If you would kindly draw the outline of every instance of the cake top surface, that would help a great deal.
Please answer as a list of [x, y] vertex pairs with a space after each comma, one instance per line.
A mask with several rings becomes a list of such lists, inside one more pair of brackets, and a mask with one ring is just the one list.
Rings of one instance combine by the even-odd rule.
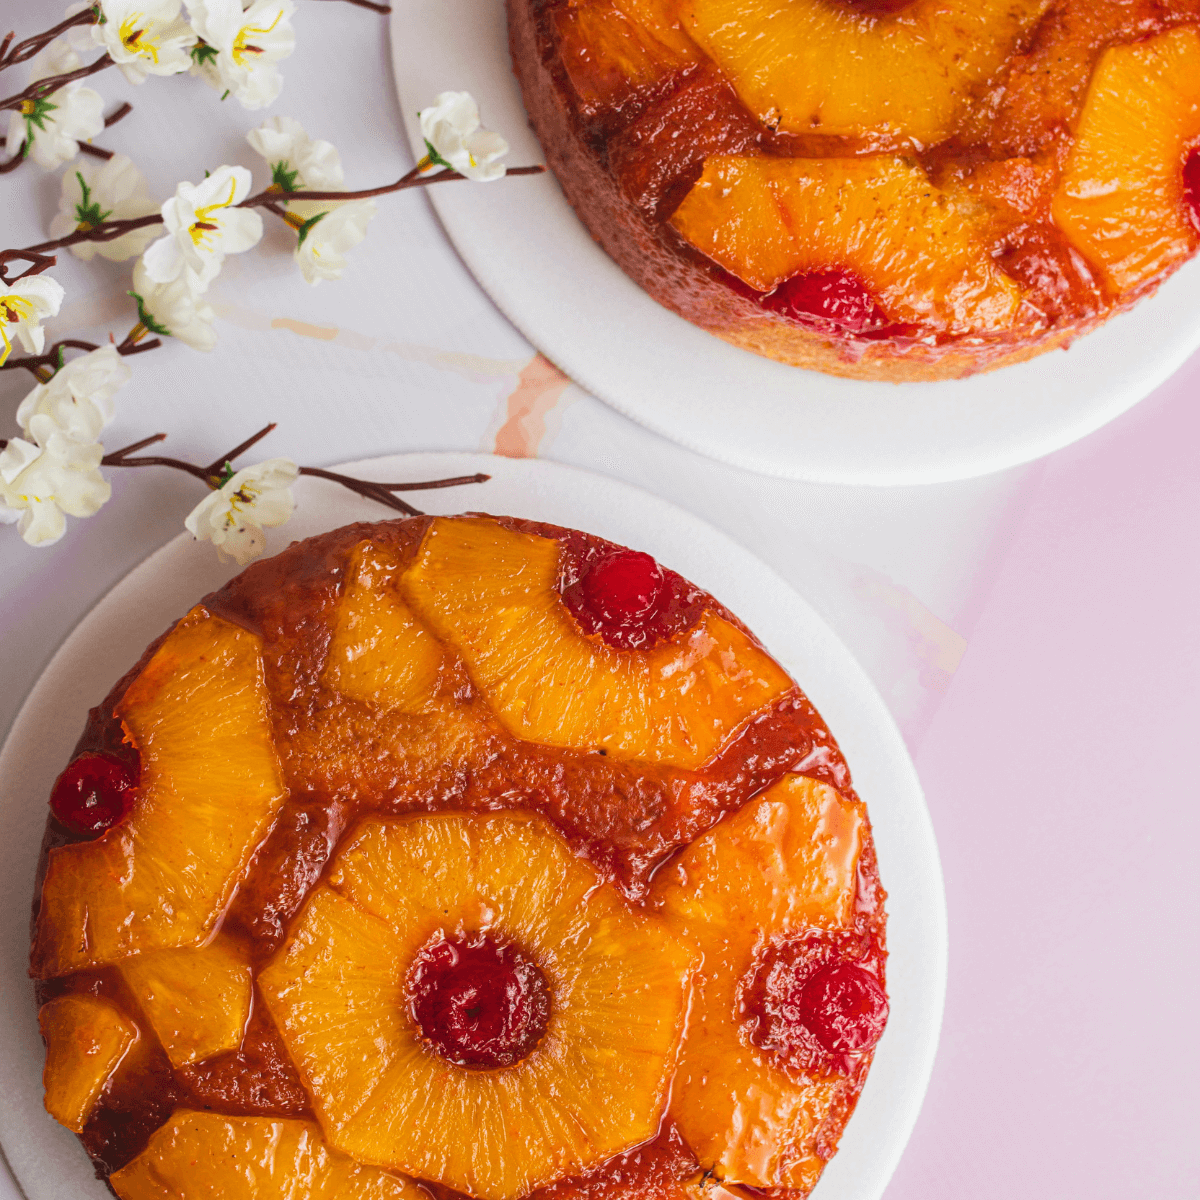
[[[489, 1200], [512, 1200], [548, 1186], [610, 1194], [626, 1176], [661, 1194], [695, 1194], [710, 1170], [733, 1184], [807, 1191], [836, 1145], [886, 1019], [882, 900], [866, 816], [832, 736], [798, 687], [727, 609], [647, 556], [554, 526], [477, 515], [350, 526], [252, 566], [159, 638], [98, 709], [52, 797], [33, 953], [48, 1049], [47, 1107], [77, 1133], [119, 1196], [190, 1195], [186, 1163], [203, 1161], [206, 1187], [229, 1186], [238, 1161], [275, 1145], [280, 1195], [331, 1195], [350, 1184], [376, 1196], [424, 1184]], [[737, 1133], [765, 1090], [778, 1096], [775, 1116], [758, 1115], [757, 1150]], [[695, 1082], [714, 1068], [730, 1078], [718, 1099]]]
[[[1200, 4], [1195, 0], [951, 0], [554, 0], [535, 9], [536, 37], [513, 45], [542, 141], [560, 176], [588, 176], [588, 155], [616, 191], [602, 200], [594, 178], [571, 200], [617, 260], [639, 279], [634, 241], [648, 263], [643, 286], [682, 314], [759, 352], [786, 357], [788, 327], [840, 340], [842, 357], [917, 362], [979, 366], [1085, 331], [1153, 289], [1200, 246]], [[530, 96], [539, 86], [555, 92], [583, 154], [568, 151], [561, 121]], [[546, 77], [536, 82], [528, 53], [536, 42]], [[630, 235], [631, 213], [653, 236]], [[673, 256], [693, 269], [681, 276], [667, 267]]]

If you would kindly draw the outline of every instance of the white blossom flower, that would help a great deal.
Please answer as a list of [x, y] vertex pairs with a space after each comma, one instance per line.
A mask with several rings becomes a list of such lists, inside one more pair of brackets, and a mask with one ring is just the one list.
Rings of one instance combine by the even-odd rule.
[[195, 63], [192, 71], [223, 94], [232, 94], [247, 110], [265, 107], [276, 99], [282, 86], [282, 78], [275, 63], [292, 54], [296, 42], [291, 18], [295, 10], [293, 0], [255, 0], [243, 10], [242, 0], [188, 0], [192, 24], [203, 43], [193, 54]]
[[42, 320], [58, 314], [64, 295], [64, 290], [60, 284], [45, 275], [32, 275], [16, 280], [10, 285], [0, 282], [0, 365], [6, 361], [12, 351], [12, 336], [16, 337], [28, 353], [41, 353], [45, 343], [45, 335], [41, 325]]
[[[103, 100], [97, 92], [75, 80], [38, 99], [24, 101], [19, 109], [10, 113], [5, 148], [14, 156], [23, 150], [44, 169], [52, 170], [76, 157], [80, 141], [86, 141], [104, 129]], [[79, 55], [61, 38], [47, 45], [33, 60], [29, 83], [77, 70], [82, 64]]]
[[35, 417], [32, 423], [35, 427], [43, 425], [52, 430], [37, 444], [18, 438], [10, 440], [0, 455], [0, 522], [16, 524], [23, 539], [32, 546], [48, 546], [61, 539], [66, 527], [65, 516], [85, 517], [93, 515], [110, 497], [112, 488], [99, 469], [104, 450], [97, 442], [81, 443], [54, 429], [48, 417]]
[[311, 139], [298, 121], [288, 117], [274, 117], [246, 136], [248, 142], [271, 166], [273, 186], [280, 192], [280, 203], [288, 206], [288, 219], [300, 234], [295, 257], [306, 280], [315, 285], [323, 280], [340, 278], [345, 266], [345, 252], [363, 240], [369, 222], [378, 210], [372, 200], [340, 202], [320, 201], [289, 201], [288, 194], [297, 190], [344, 191], [344, 176], [338, 152], [329, 141]]
[[289, 459], [275, 458], [233, 473], [217, 490], [209, 494], [186, 518], [185, 527], [199, 540], [212, 540], [222, 559], [231, 558], [243, 566], [263, 553], [265, 546], [264, 528], [285, 524], [292, 514], [295, 505], [291, 490], [299, 475], [298, 466]]
[[79, 443], [94, 442], [114, 415], [113, 396], [130, 379], [131, 370], [111, 344], [65, 363], [47, 382], [37, 384], [17, 408], [16, 419], [22, 430], [42, 443], [54, 430]]
[[344, 175], [338, 151], [329, 141], [311, 139], [299, 122], [290, 117], [274, 116], [247, 135], [248, 144], [270, 165], [273, 185], [285, 193], [297, 190], [327, 191], [344, 189]]
[[94, 41], [105, 48], [131, 83], [140, 84], [150, 75], [172, 75], [188, 70], [192, 64], [191, 50], [197, 41], [196, 34], [181, 13], [181, 0], [101, 0], [101, 21], [90, 27]]
[[368, 199], [341, 203], [326, 211], [309, 218], [299, 230], [299, 242], [294, 256], [306, 281], [315, 286], [324, 280], [340, 279], [346, 264], [345, 252], [362, 241], [366, 234], [368, 224], [377, 212], [375, 201]]
[[148, 277], [158, 283], [171, 283], [188, 268], [194, 273], [200, 285], [205, 287], [218, 272], [226, 254], [243, 252], [256, 244], [263, 235], [262, 219], [256, 211], [235, 207], [247, 194], [251, 185], [251, 173], [243, 167], [222, 166], [199, 184], [179, 183], [175, 196], [162, 205], [161, 213], [168, 232], [147, 248], [142, 259]]
[[216, 335], [212, 325], [215, 315], [212, 307], [203, 300], [203, 287], [187, 267], [175, 280], [165, 284], [158, 283], [148, 277], [143, 261], [139, 260], [134, 269], [132, 294], [138, 306], [140, 320], [150, 331], [162, 336], [174, 337], [197, 350], [211, 351], [216, 343]]
[[510, 150], [508, 144], [502, 136], [481, 127], [478, 105], [469, 92], [444, 92], [436, 96], [432, 107], [421, 110], [418, 115], [430, 162], [453, 169], [470, 179], [484, 183], [505, 176], [506, 168], [499, 160]]
[[[149, 216], [160, 208], [149, 196], [145, 179], [127, 156], [118, 154], [106, 161], [82, 160], [74, 169], [64, 172], [58, 211], [48, 227], [52, 238], [62, 238], [77, 230], [91, 229], [107, 220], [120, 220]], [[71, 252], [87, 262], [96, 254], [111, 261], [122, 261], [140, 254], [160, 232], [157, 225], [149, 225], [108, 241], [76, 243], [70, 247]]]

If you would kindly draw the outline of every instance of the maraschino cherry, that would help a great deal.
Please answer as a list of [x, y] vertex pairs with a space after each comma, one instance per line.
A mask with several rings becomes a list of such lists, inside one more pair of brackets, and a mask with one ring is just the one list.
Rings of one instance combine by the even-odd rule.
[[1200, 234], [1200, 146], [1196, 146], [1190, 153], [1185, 161], [1183, 169], [1184, 197], [1185, 208], [1197, 233]]
[[426, 1041], [447, 1061], [468, 1068], [495, 1069], [514, 1065], [534, 1049], [545, 1032], [550, 1014], [550, 994], [543, 972], [515, 946], [481, 933], [471, 937], [436, 941], [422, 951], [409, 977], [408, 992], [411, 1014]]
[[869, 1049], [879, 1040], [888, 1019], [887, 997], [877, 978], [855, 959], [834, 951], [819, 938], [782, 945], [774, 951], [759, 972], [748, 993], [749, 1010], [758, 1018], [751, 1039], [763, 1048], [803, 1059], [814, 1055], [841, 1055]]
[[676, 590], [671, 578], [649, 554], [627, 550], [616, 550], [593, 561], [576, 584], [563, 595], [582, 628], [616, 648], [633, 649], [648, 645], [671, 633], [668, 609]]
[[822, 1046], [831, 1053], [846, 1053], [868, 1049], [877, 1043], [887, 1022], [888, 1005], [885, 993], [875, 976], [855, 964], [842, 962], [824, 966], [806, 980], [800, 993], [798, 1007], [800, 1018]]
[[123, 820], [132, 806], [138, 781], [136, 767], [108, 754], [87, 752], [74, 759], [55, 781], [50, 800], [51, 811], [59, 821], [74, 832], [95, 838]]
[[863, 282], [854, 273], [841, 269], [831, 269], [800, 274], [787, 279], [762, 299], [763, 306], [801, 323], [835, 332], [865, 334], [885, 327], [888, 323], [887, 317]]
[[580, 582], [582, 605], [599, 621], [612, 626], [631, 626], [654, 614], [661, 605], [666, 582], [663, 570], [649, 554], [623, 549], [594, 564]]

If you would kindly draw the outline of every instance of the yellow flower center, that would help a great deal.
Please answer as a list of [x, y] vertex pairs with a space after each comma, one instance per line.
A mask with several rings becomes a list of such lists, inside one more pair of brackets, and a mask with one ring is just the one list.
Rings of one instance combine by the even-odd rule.
[[32, 303], [18, 296], [8, 295], [0, 299], [0, 340], [3, 344], [0, 354], [0, 366], [6, 361], [12, 351], [12, 343], [6, 327], [9, 323], [17, 323], [31, 318], [34, 314]]
[[20, 110], [22, 114], [27, 116], [35, 112], [36, 108], [36, 104], [34, 100], [27, 99], [21, 103]]
[[232, 56], [239, 67], [244, 65], [243, 56], [249, 54], [257, 55], [264, 53], [263, 48], [252, 43], [249, 39], [255, 36], [266, 35], [273, 31], [282, 18], [283, 14], [281, 11], [269, 27], [259, 27], [247, 26], [240, 29], [234, 41], [232, 49]]
[[201, 246], [209, 233], [219, 230], [219, 224], [210, 218], [213, 213], [221, 209], [231, 206], [236, 192], [236, 180], [230, 179], [229, 194], [225, 200], [220, 200], [196, 210], [196, 218], [189, 228], [189, 233], [194, 245]]
[[253, 506], [258, 497], [258, 493], [252, 484], [244, 483], [239, 490], [231, 494], [228, 498], [229, 509], [225, 515], [224, 525], [227, 530], [240, 526], [242, 519], [238, 514], [244, 506], [248, 508]]
[[119, 38], [125, 49], [137, 55], [150, 58], [155, 64], [159, 61], [158, 48], [152, 39], [143, 38], [146, 32], [145, 26], [138, 23], [145, 21], [142, 13], [132, 13], [119, 25]]

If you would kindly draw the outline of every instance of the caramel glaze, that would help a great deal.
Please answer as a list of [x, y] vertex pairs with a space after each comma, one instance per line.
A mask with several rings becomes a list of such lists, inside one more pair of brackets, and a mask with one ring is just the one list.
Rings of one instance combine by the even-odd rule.
[[[616, 760], [601, 752], [576, 752], [519, 741], [503, 730], [488, 711], [459, 661], [443, 673], [442, 695], [468, 716], [475, 731], [467, 756], [443, 753], [421, 718], [382, 714], [327, 687], [321, 678], [353, 550], [364, 541], [389, 550], [403, 563], [414, 554], [430, 518], [353, 525], [292, 546], [272, 559], [258, 562], [201, 602], [209, 611], [260, 636], [276, 746], [290, 796], [259, 849], [223, 921], [222, 933], [239, 940], [257, 970], [282, 944], [307, 895], [321, 878], [344, 831], [366, 813], [533, 809], [551, 820], [575, 850], [637, 905], [645, 904], [653, 873], [674, 853], [789, 771], [810, 775], [854, 798], [849, 770], [831, 733], [798, 686], [746, 723], [713, 761], [698, 771]], [[71, 991], [94, 991], [114, 1001], [140, 1024], [139, 1050], [110, 1085], [81, 1137], [102, 1179], [134, 1157], [176, 1106], [241, 1115], [312, 1117], [303, 1086], [258, 995], [241, 1049], [174, 1072], [116, 969], [107, 969], [36, 982], [37, 1003]], [[699, 1171], [694, 1158], [668, 1120], [657, 1138], [574, 1180], [563, 1180], [534, 1194], [542, 1200], [682, 1195], [679, 1185]], [[868, 824], [860, 860], [855, 935], [882, 980], [886, 957], [882, 890]], [[92, 712], [74, 754], [97, 749], [128, 759], [137, 757], [113, 712], [121, 696], [161, 643], [165, 632]], [[508, 528], [554, 538], [560, 544], [560, 590], [568, 595], [591, 560], [617, 548], [601, 539], [542, 524], [498, 518]], [[744, 630], [742, 623], [712, 598], [675, 576], [671, 607], [661, 618], [660, 636], [676, 636], [709, 609]], [[852, 1084], [823, 1149], [831, 1154], [869, 1068], [870, 1053], [842, 1065]], [[38, 868], [37, 897], [50, 851], [79, 838], [49, 814]]]
[[[719, 69], [705, 60], [641, 87], [619, 86], [605, 104], [581, 96], [572, 82], [566, 48], [557, 20], [572, 0], [507, 0], [510, 49], [527, 111], [564, 194], [597, 242], [653, 299], [733, 344], [781, 361], [834, 374], [889, 381], [954, 378], [1028, 359], [1056, 347], [1062, 347], [1158, 288], [1161, 278], [1118, 298], [1107, 291], [1050, 221], [1049, 209], [1096, 59], [1108, 46], [1138, 40], [1200, 19], [1200, 0], [1056, 0], [999, 78], [979, 96], [964, 128], [950, 141], [928, 149], [901, 139], [793, 135], [767, 129], [747, 110]], [[718, 154], [765, 154], [780, 157], [836, 157], [881, 153], [903, 154], [920, 162], [937, 185], [961, 181], [988, 213], [993, 256], [1028, 292], [1013, 327], [997, 334], [949, 336], [898, 325], [888, 338], [819, 333], [763, 308], [757, 295], [683, 240], [668, 221], [699, 177], [707, 157]], [[873, 14], [905, 8], [904, 0], [845, 0]]]

